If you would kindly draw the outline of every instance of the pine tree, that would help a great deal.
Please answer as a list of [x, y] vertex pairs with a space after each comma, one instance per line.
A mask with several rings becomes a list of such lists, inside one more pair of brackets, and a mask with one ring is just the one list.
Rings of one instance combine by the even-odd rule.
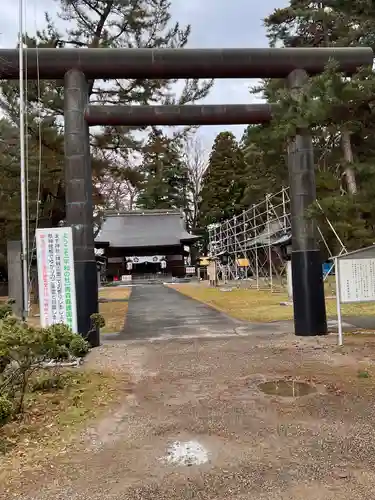
[[[28, 36], [24, 39], [28, 47], [50, 47], [59, 49], [72, 47], [85, 48], [144, 48], [173, 48], [183, 47], [187, 44], [191, 28], [172, 21], [170, 13], [171, 3], [167, 0], [54, 0], [60, 8], [58, 16], [67, 30], [57, 28], [57, 20], [46, 14], [46, 25], [35, 38]], [[37, 82], [27, 81], [28, 112], [27, 129], [29, 147], [28, 166], [29, 175], [31, 232], [36, 216], [36, 204], [39, 200], [39, 225], [56, 225], [64, 216], [64, 145], [61, 123], [63, 116], [64, 87], [62, 81], [43, 81]], [[94, 205], [103, 207], [108, 205], [100, 192], [102, 180], [107, 188], [109, 179], [112, 175], [117, 183], [120, 178], [131, 186], [133, 198], [139, 182], [133, 159], [134, 151], [141, 152], [144, 144], [147, 140], [148, 130], [141, 135], [126, 127], [102, 127], [99, 132], [92, 132], [91, 136], [94, 197]], [[212, 81], [187, 80], [180, 95], [175, 95], [174, 81], [162, 79], [156, 80], [125, 80], [106, 82], [96, 80], [89, 83], [90, 102], [125, 104], [177, 103], [195, 102], [208, 94]], [[19, 93], [18, 82], [3, 81], [1, 85], [0, 106], [15, 134], [19, 134], [18, 127], [18, 105]], [[6, 215], [0, 233], [19, 237], [19, 209], [18, 201], [14, 201], [14, 210], [12, 214], [2, 206]], [[12, 186], [8, 192], [18, 192], [19, 154], [16, 148], [8, 148], [7, 159], [11, 158]], [[7, 160], [3, 157], [0, 161], [2, 165]], [[103, 189], [103, 196], [109, 190]], [[9, 181], [4, 178], [4, 185]]]
[[342, 11], [337, 9], [336, 0], [313, 1], [307, 0], [290, 0], [288, 7], [275, 9], [265, 20], [265, 25], [267, 29], [268, 38], [271, 46], [276, 46], [281, 44], [285, 47], [313, 47], [339, 45], [343, 35], [351, 26], [349, 16], [345, 15]]
[[248, 126], [243, 135], [241, 142], [241, 146], [245, 161], [245, 188], [242, 203], [245, 208], [250, 206], [264, 199], [265, 194], [277, 193], [282, 187], [288, 185], [288, 169], [285, 137], [275, 133], [274, 123], [266, 126], [254, 125]]
[[221, 132], [215, 139], [209, 159], [208, 166], [203, 177], [202, 184], [200, 210], [200, 226], [203, 227], [226, 219], [241, 211], [244, 191], [245, 186], [244, 182], [245, 164], [243, 154], [233, 134], [229, 132]]
[[142, 177], [139, 188], [140, 192], [137, 202], [137, 206], [146, 209], [180, 209], [185, 210], [187, 207], [187, 192], [189, 179], [187, 168], [183, 160], [181, 146], [177, 140], [173, 141], [159, 132], [156, 132], [151, 135], [145, 149], [142, 163], [140, 170]]
[[[369, 138], [373, 135], [375, 123], [372, 112], [372, 106], [375, 80], [371, 69], [364, 69], [350, 79], [338, 73], [333, 60], [322, 75], [309, 79], [298, 97], [291, 94], [283, 81], [264, 82], [262, 90], [269, 100], [277, 104], [276, 116], [270, 127], [270, 138], [275, 145], [278, 140], [284, 140], [286, 150], [288, 139], [294, 135], [300, 126], [309, 127], [312, 133], [315, 152], [318, 197], [324, 210], [348, 248], [366, 244], [371, 240], [373, 231], [373, 216], [369, 201], [374, 183], [374, 148]], [[311, 47], [322, 46], [349, 46], [372, 44], [375, 38], [375, 18], [366, 2], [350, 3], [343, 0], [331, 0], [327, 2], [309, 2], [302, 0], [291, 0], [287, 8], [275, 10], [265, 21], [271, 45]], [[312, 207], [311, 213], [320, 219], [321, 214]], [[325, 227], [325, 219], [321, 217], [321, 227]], [[363, 23], [367, 24], [365, 34], [363, 30]], [[332, 240], [329, 245], [335, 250]]]

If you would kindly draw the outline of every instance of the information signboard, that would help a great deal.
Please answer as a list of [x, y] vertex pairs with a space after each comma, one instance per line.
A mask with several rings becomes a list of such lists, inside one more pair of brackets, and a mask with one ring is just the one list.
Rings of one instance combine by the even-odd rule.
[[341, 303], [366, 302], [375, 301], [375, 258], [364, 258], [360, 259], [356, 258], [350, 259], [338, 259], [340, 298]]
[[42, 327], [46, 327], [53, 324], [62, 323], [67, 325], [71, 328], [73, 332], [77, 333], [77, 317], [75, 279], [72, 235], [72, 231], [70, 227], [61, 227], [63, 228], [43, 229], [36, 229], [36, 241], [38, 272], [39, 290], [40, 318]]
[[339, 346], [343, 344], [341, 303], [375, 302], [375, 245], [367, 247], [360, 249], [334, 257], [336, 285], [336, 298], [338, 326], [338, 340]]

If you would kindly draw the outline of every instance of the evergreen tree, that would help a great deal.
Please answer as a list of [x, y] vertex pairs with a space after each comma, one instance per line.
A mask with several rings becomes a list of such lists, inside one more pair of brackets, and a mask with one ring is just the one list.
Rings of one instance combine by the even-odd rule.
[[284, 47], [312, 47], [340, 45], [342, 36], [351, 28], [350, 16], [346, 16], [342, 11], [337, 9], [337, 4], [336, 0], [315, 1], [303, 0], [290, 0], [288, 7], [275, 9], [265, 20], [269, 41], [271, 46], [280, 46], [281, 43]]
[[244, 179], [245, 187], [243, 195], [242, 203], [245, 209], [258, 202], [264, 199], [265, 194], [275, 193], [280, 190], [282, 186], [288, 185], [288, 169], [285, 137], [275, 133], [276, 130], [273, 123], [267, 126], [253, 125], [248, 126], [243, 135], [241, 142], [241, 146], [245, 161], [245, 172]]
[[139, 196], [137, 200], [137, 206], [147, 209], [187, 209], [187, 194], [189, 178], [187, 168], [182, 157], [181, 145], [177, 140], [173, 141], [159, 132], [150, 135], [149, 140], [144, 150], [143, 160], [140, 169], [142, 180], [139, 186]]
[[[369, 201], [372, 195], [374, 183], [374, 148], [371, 142], [375, 124], [372, 109], [375, 79], [371, 69], [364, 69], [350, 79], [338, 73], [333, 60], [322, 75], [309, 79], [297, 97], [290, 92], [283, 81], [264, 82], [256, 91], [261, 90], [269, 101], [277, 104], [275, 118], [268, 129], [268, 136], [263, 143], [264, 148], [276, 150], [281, 143], [285, 158], [288, 141], [301, 126], [310, 128], [313, 138], [315, 154], [317, 185], [317, 195], [324, 210], [348, 248], [364, 245], [373, 239], [373, 215]], [[265, 21], [271, 46], [289, 47], [346, 46], [373, 44], [375, 31], [375, 19], [366, 2], [353, 3], [342, 0], [331, 0], [327, 2], [310, 2], [303, 0], [291, 0], [288, 7], [275, 10]], [[311, 214], [321, 219], [321, 228], [326, 227], [325, 218], [312, 206]], [[333, 233], [324, 235], [330, 240], [330, 248], [335, 251]], [[262, 160], [262, 169], [267, 172], [267, 162]], [[278, 169], [284, 161], [281, 154]], [[366, 23], [366, 33], [361, 27]], [[259, 150], [263, 147], [261, 139]]]
[[245, 185], [244, 181], [245, 165], [243, 154], [233, 134], [229, 132], [221, 132], [215, 139], [209, 159], [208, 166], [203, 176], [201, 193], [200, 214], [200, 226], [204, 227], [210, 224], [224, 220], [241, 211]]
[[[171, 3], [167, 0], [55, 0], [60, 9], [58, 16], [67, 30], [57, 28], [57, 20], [46, 14], [46, 26], [38, 33], [36, 38], [26, 37], [25, 42], [28, 47], [53, 47], [59, 49], [72, 47], [87, 48], [177, 48], [186, 46], [191, 31], [190, 26], [183, 27], [171, 19], [170, 10]], [[64, 92], [62, 81], [27, 81], [27, 108], [28, 160], [31, 240], [34, 223], [38, 217], [40, 225], [54, 226], [65, 216], [64, 175], [64, 146], [61, 126]], [[145, 140], [127, 127], [103, 127], [91, 135], [94, 197], [94, 205], [104, 207], [112, 204], [103, 200], [112, 175], [117, 184], [121, 179], [130, 185], [132, 198], [139, 183], [139, 177], [133, 163], [134, 151], [142, 152]], [[174, 81], [162, 79], [156, 80], [123, 80], [110, 82], [90, 81], [89, 90], [91, 102], [127, 104], [178, 103], [195, 102], [208, 94], [212, 81], [187, 80], [181, 92], [177, 97], [174, 92]], [[0, 160], [0, 181], [6, 190], [0, 198], [7, 197], [6, 193], [19, 193], [19, 149], [8, 145]], [[2, 81], [1, 85], [0, 106], [6, 118], [5, 126], [17, 137], [19, 120], [18, 109], [19, 93], [18, 82]], [[15, 194], [12, 199], [12, 204], [2, 205], [3, 217], [0, 221], [0, 233], [5, 246], [7, 237], [18, 238], [20, 232], [19, 195]], [[101, 193], [102, 180], [106, 187]]]

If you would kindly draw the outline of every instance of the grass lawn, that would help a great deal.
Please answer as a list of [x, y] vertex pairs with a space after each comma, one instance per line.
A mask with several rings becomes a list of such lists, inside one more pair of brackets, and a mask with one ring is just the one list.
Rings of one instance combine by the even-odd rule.
[[131, 291], [131, 287], [105, 287], [99, 290], [99, 298], [104, 298], [109, 300], [112, 299], [127, 299], [130, 297]]
[[[124, 325], [128, 308], [128, 302], [105, 302], [103, 303], [99, 303], [99, 311], [103, 316], [105, 320], [105, 327], [101, 329], [101, 333], [105, 334], [108, 333], [115, 333], [121, 331]], [[107, 287], [99, 291], [99, 298], [111, 300], [115, 299], [129, 299], [131, 292], [131, 287]]]
[[[39, 385], [27, 394], [24, 414], [0, 428], [0, 484], [8, 471], [13, 470], [19, 465], [29, 465], [33, 467], [48, 456], [64, 453], [64, 448], [89, 420], [97, 417], [111, 404], [117, 401], [120, 395], [127, 391], [131, 392], [130, 378], [125, 380], [124, 376], [116, 378], [113, 374], [80, 369], [62, 371], [61, 377], [62, 383], [59, 389], [49, 389]], [[52, 374], [46, 370], [44, 374], [45, 379]]]
[[[293, 310], [292, 306], [281, 306], [279, 302], [284, 302], [288, 300], [287, 295], [282, 293], [272, 293], [268, 291], [249, 289], [236, 289], [226, 292], [220, 290], [220, 288], [210, 288], [206, 285], [181, 284], [177, 285], [171, 285], [171, 287], [188, 296], [207, 304], [236, 318], [253, 322], [267, 322], [293, 319]], [[342, 314], [350, 316], [375, 316], [375, 303], [361, 303], [359, 304], [346, 304], [342, 305]], [[330, 317], [336, 316], [336, 299], [326, 298], [327, 316]]]
[[[128, 302], [114, 301], [116, 302], [99, 302], [99, 311], [103, 316], [105, 320], [105, 327], [101, 329], [101, 333], [105, 334], [108, 333], [115, 333], [120, 331], [124, 325], [128, 308]], [[131, 287], [111, 288], [109, 287], [99, 291], [99, 298], [108, 300], [121, 299], [129, 299], [131, 292]], [[39, 314], [39, 305], [32, 305], [31, 312], [28, 323], [34, 326], [39, 326], [39, 316], [34, 316]]]
[[128, 306], [128, 302], [108, 302], [104, 303], [99, 303], [99, 311], [103, 316], [105, 320], [105, 326], [100, 330], [102, 334], [111, 333], [116, 333], [122, 330], [125, 323]]

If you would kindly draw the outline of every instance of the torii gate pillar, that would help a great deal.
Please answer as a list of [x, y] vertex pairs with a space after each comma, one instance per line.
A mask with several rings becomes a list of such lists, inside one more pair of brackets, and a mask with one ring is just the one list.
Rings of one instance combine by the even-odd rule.
[[100, 344], [99, 334], [96, 330], [92, 332], [91, 315], [98, 312], [98, 289], [93, 230], [92, 177], [89, 134], [89, 128], [85, 118], [85, 110], [88, 104], [88, 89], [86, 77], [80, 70], [72, 69], [65, 74], [64, 118], [65, 122], [65, 186], [66, 208], [66, 224], [72, 227], [75, 267], [78, 331], [84, 336], [90, 331], [89, 341], [93, 348]]

